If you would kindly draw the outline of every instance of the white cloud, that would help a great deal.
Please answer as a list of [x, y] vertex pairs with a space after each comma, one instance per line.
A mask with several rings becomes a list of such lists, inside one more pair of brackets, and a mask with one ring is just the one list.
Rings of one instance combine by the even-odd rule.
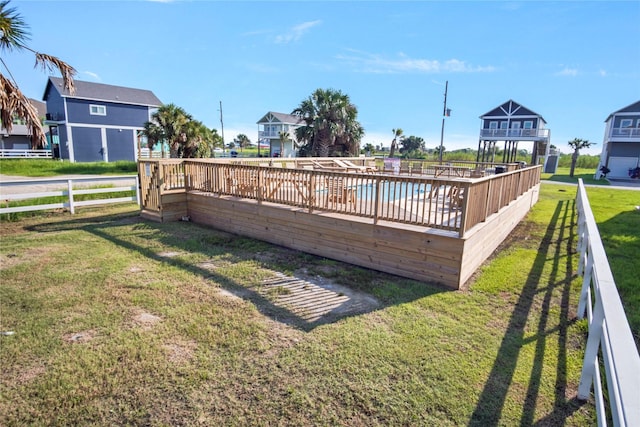
[[565, 76], [574, 77], [578, 74], [578, 70], [576, 68], [572, 68], [566, 67], [560, 71], [555, 74], [558, 76]]
[[606, 77], [607, 75], [607, 71], [603, 69], [599, 70], [599, 75], [602, 77]]
[[80, 74], [86, 75], [98, 82], [101, 82], [102, 80], [98, 74], [90, 71], [84, 71]]
[[497, 69], [493, 66], [475, 66], [470, 64], [465, 61], [454, 58], [442, 61], [433, 59], [411, 58], [401, 52], [396, 58], [387, 58], [381, 55], [375, 54], [371, 54], [354, 50], [347, 50], [351, 53], [348, 55], [336, 55], [337, 59], [350, 64], [358, 71], [372, 73], [407, 73], [411, 72], [424, 73], [432, 73], [430, 74], [449, 72], [459, 73], [482, 72], [491, 72]]
[[314, 20], [301, 23], [289, 29], [286, 33], [276, 36], [275, 42], [279, 44], [284, 44], [300, 40], [302, 36], [306, 33], [312, 28], [322, 23], [322, 20]]

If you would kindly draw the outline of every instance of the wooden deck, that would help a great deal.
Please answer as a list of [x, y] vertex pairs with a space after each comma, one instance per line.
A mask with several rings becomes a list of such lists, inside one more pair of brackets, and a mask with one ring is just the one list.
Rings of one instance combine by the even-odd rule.
[[540, 166], [482, 178], [451, 179], [422, 176], [392, 176], [381, 174], [253, 166], [191, 160], [169, 161], [140, 161], [142, 216], [157, 221], [172, 221], [188, 215], [192, 221], [310, 253], [418, 280], [440, 283], [453, 288], [460, 288], [525, 215], [538, 198]]

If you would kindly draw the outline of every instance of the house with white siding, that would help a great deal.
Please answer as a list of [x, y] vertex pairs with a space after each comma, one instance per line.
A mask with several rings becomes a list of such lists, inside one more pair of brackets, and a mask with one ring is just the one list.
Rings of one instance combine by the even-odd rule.
[[295, 130], [305, 123], [297, 116], [284, 113], [272, 112], [270, 111], [261, 118], [257, 123], [259, 127], [258, 134], [259, 144], [269, 144], [268, 153], [269, 157], [295, 157], [297, 152], [295, 144], [296, 140]]
[[596, 179], [600, 179], [604, 175], [602, 169], [604, 167], [608, 168], [607, 178], [629, 179], [629, 171], [640, 166], [640, 100], [625, 107], [610, 114], [605, 121], [605, 130], [600, 159], [600, 163], [596, 175]]

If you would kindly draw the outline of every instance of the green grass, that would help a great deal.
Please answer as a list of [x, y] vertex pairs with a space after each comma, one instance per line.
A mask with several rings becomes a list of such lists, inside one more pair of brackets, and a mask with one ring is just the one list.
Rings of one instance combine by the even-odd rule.
[[570, 178], [570, 167], [558, 167], [555, 174], [545, 173], [541, 173], [541, 179], [559, 182], [577, 184], [579, 178], [582, 178], [585, 184], [596, 185], [601, 185], [606, 186], [610, 183], [604, 179], [596, 180], [594, 179], [595, 169], [590, 169], [576, 168], [574, 171], [574, 176]]
[[92, 162], [84, 163], [80, 162], [72, 163], [68, 161], [64, 161], [51, 159], [0, 159], [0, 174], [12, 176], [39, 177], [50, 177], [58, 175], [77, 174], [100, 175], [137, 174], [137, 166], [136, 162], [130, 161], [103, 162]]
[[[0, 330], [16, 332], [11, 336], [1, 336], [0, 415], [1, 425], [412, 425], [594, 425], [594, 406], [575, 399], [585, 342], [585, 322], [574, 320], [581, 280], [576, 277], [574, 206], [575, 186], [542, 185], [541, 200], [466, 291], [451, 291], [432, 285], [343, 264], [184, 222], [161, 224], [141, 221], [134, 206], [86, 209], [76, 216], [56, 215], [3, 224], [0, 252]], [[378, 304], [359, 314], [329, 317], [326, 321], [307, 322], [276, 302], [289, 294], [281, 288], [265, 292], [261, 281], [279, 272], [330, 282], [376, 297]]]
[[616, 284], [618, 289], [638, 347], [640, 347], [640, 283], [638, 279], [638, 271], [640, 271], [640, 235], [638, 227], [640, 220], [640, 212], [637, 208], [640, 204], [640, 191], [624, 190], [611, 190], [604, 188], [592, 188], [587, 188], [588, 198], [598, 226]]

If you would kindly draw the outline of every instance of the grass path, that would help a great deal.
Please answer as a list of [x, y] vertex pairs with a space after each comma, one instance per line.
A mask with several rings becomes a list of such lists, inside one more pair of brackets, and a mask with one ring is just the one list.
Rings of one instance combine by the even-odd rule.
[[[141, 220], [133, 206], [83, 211], [77, 216], [55, 215], [2, 224], [0, 231], [0, 330], [16, 332], [10, 336], [0, 336], [0, 425], [344, 425], [452, 425], [593, 425], [593, 405], [575, 400], [583, 353], [585, 323], [574, 320], [580, 281], [576, 278], [574, 188], [555, 185], [542, 187], [541, 200], [496, 256], [481, 268], [468, 290], [453, 291], [336, 262], [184, 222], [157, 224]], [[267, 288], [280, 273], [326, 287], [334, 285], [365, 293], [375, 302], [357, 313], [340, 313], [310, 322], [280, 302], [287, 290]]]

